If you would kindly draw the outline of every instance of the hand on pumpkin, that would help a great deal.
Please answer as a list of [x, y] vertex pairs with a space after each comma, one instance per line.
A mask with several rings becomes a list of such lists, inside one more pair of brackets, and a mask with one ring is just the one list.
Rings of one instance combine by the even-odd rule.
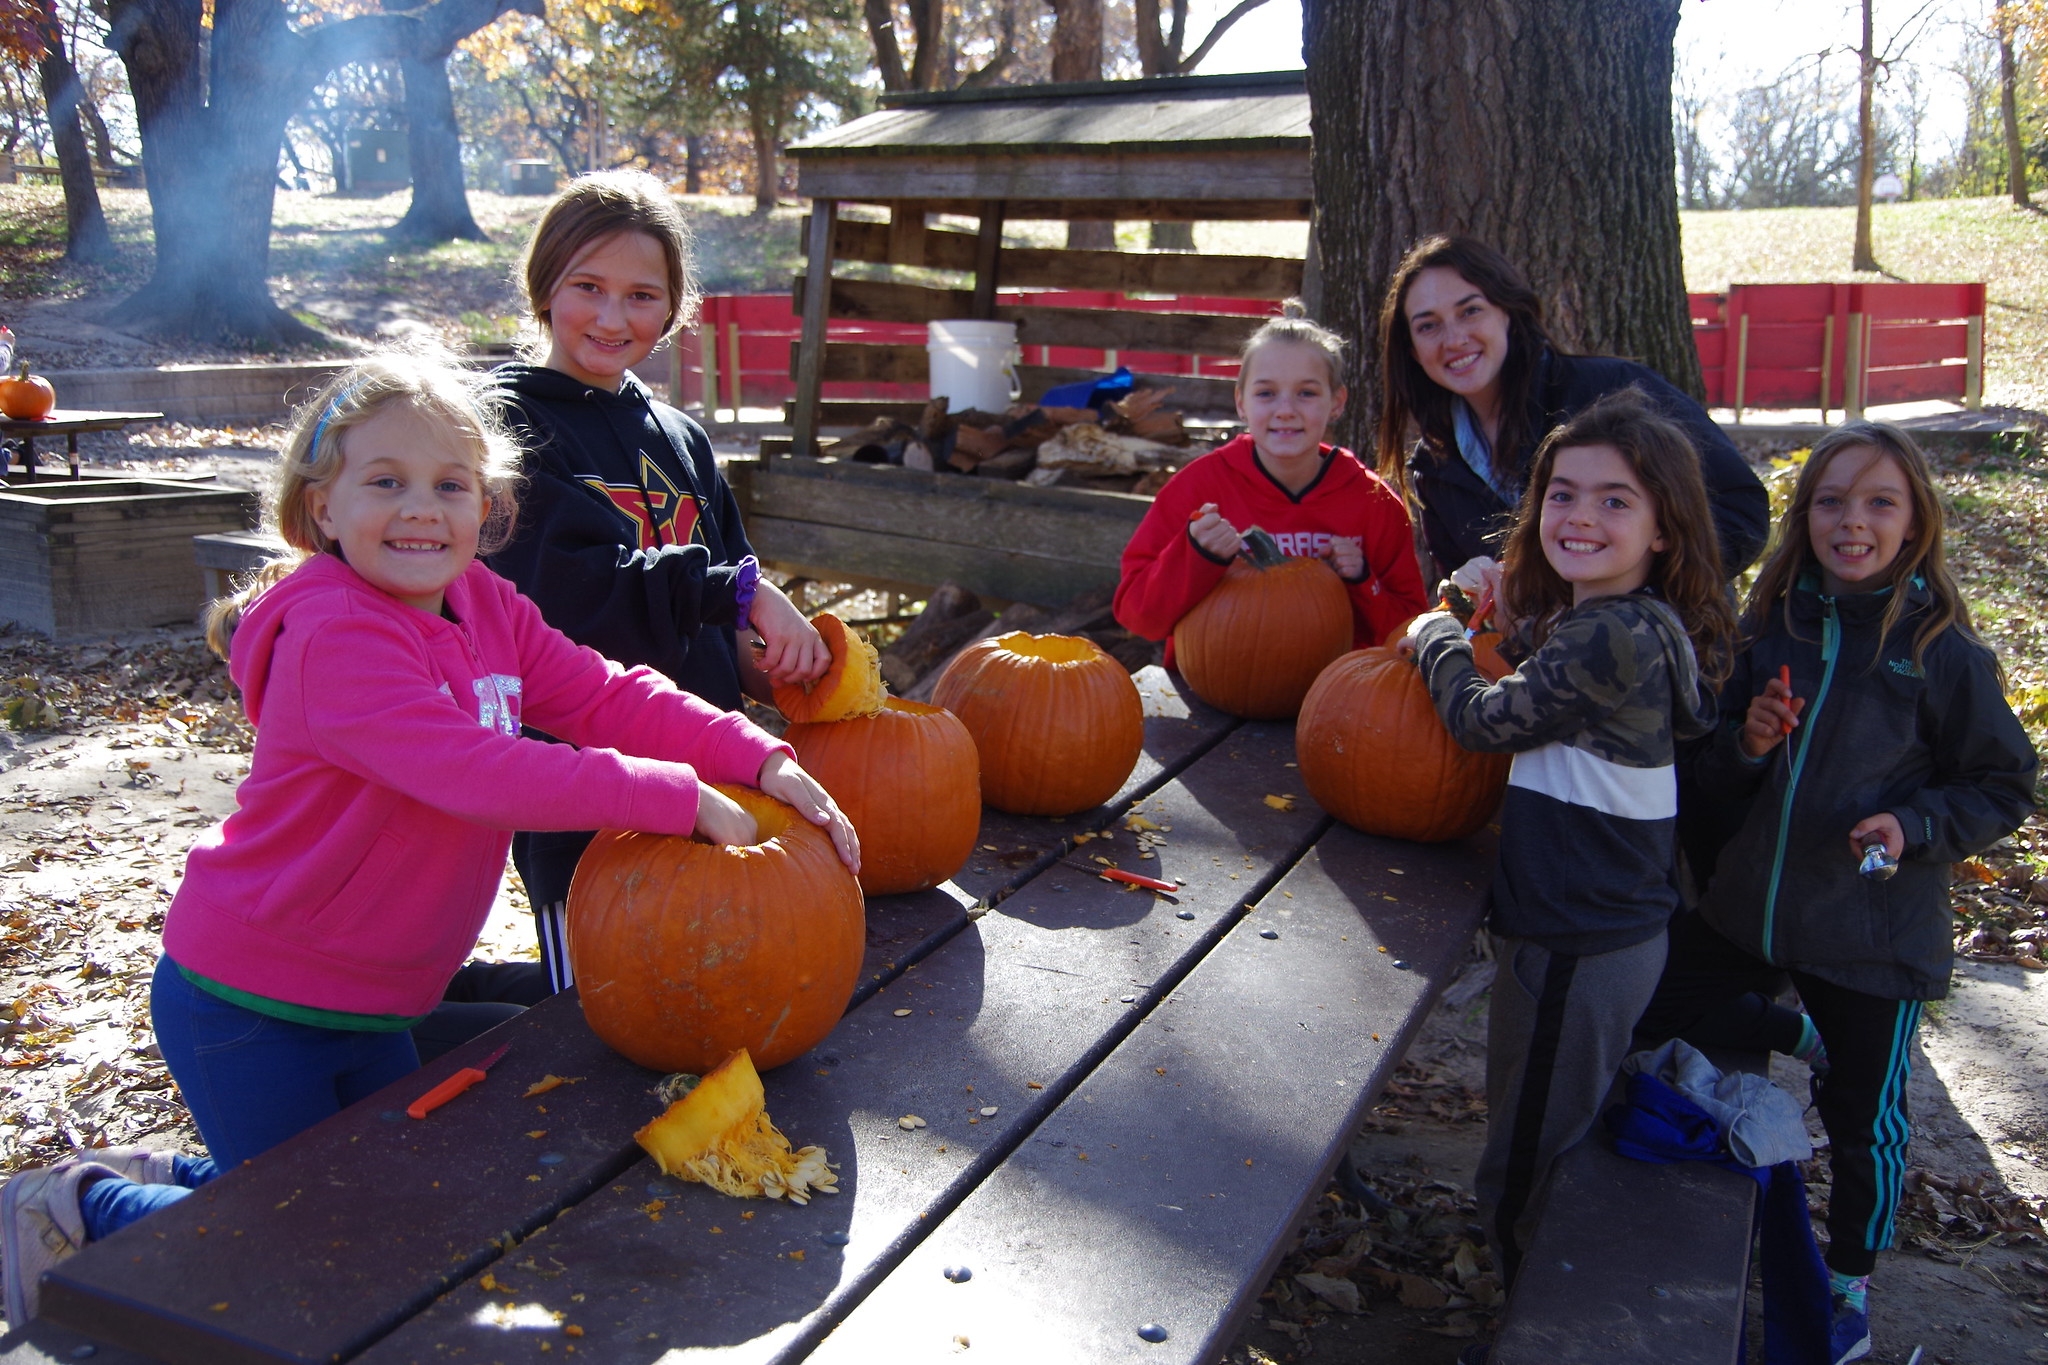
[[1360, 537], [1333, 536], [1323, 555], [1337, 575], [1348, 583], [1357, 583], [1365, 577], [1365, 564]]
[[1410, 621], [1404, 635], [1394, 644], [1395, 652], [1403, 658], [1414, 660], [1417, 650], [1417, 639], [1418, 629], [1426, 622], [1440, 618], [1456, 621], [1455, 615], [1445, 611], [1434, 611], [1417, 616]]
[[821, 636], [791, 600], [771, 583], [761, 581], [750, 610], [749, 623], [766, 644], [759, 661], [772, 680], [785, 684], [813, 682], [822, 677], [830, 666], [830, 652]]
[[1805, 705], [1805, 699], [1791, 695], [1788, 687], [1776, 676], [1768, 680], [1762, 693], [1752, 700], [1738, 738], [1741, 751], [1752, 760], [1762, 759], [1784, 740], [1798, 724], [1798, 717]]
[[1502, 590], [1503, 568], [1493, 557], [1481, 555], [1468, 560], [1449, 575], [1451, 581], [1467, 594], [1479, 608], [1469, 625], [1476, 629], [1489, 620], [1495, 629], [1500, 629], [1510, 616], [1505, 606]]
[[1189, 533], [1197, 545], [1214, 557], [1223, 560], [1232, 559], [1242, 551], [1243, 543], [1240, 533], [1220, 513], [1216, 504], [1212, 502], [1201, 506], [1190, 523]]
[[792, 807], [806, 820], [825, 828], [842, 862], [857, 876], [861, 868], [858, 838], [849, 820], [839, 809], [827, 791], [786, 752], [778, 751], [763, 763], [756, 784], [760, 790]]
[[745, 847], [758, 843], [758, 825], [746, 810], [712, 786], [700, 781], [698, 785], [698, 811], [694, 835], [710, 843]]

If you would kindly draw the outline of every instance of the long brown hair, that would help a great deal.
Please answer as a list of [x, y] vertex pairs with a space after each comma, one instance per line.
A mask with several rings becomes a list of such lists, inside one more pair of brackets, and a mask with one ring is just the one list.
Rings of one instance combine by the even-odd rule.
[[[1745, 643], [1764, 633], [1773, 609], [1782, 609], [1787, 630], [1797, 634], [1790, 612], [1790, 599], [1803, 574], [1819, 569], [1807, 524], [1818, 485], [1831, 461], [1844, 452], [1866, 447], [1894, 460], [1907, 477], [1915, 529], [1883, 576], [1883, 585], [1893, 591], [1883, 613], [1881, 636], [1888, 636], [1910, 608], [1905, 587], [1916, 577], [1923, 581], [1933, 601], [1913, 639], [1913, 663], [1922, 667], [1927, 646], [1949, 628], [1992, 653], [1974, 629], [1961, 590], [1946, 562], [1944, 542], [1945, 511], [1925, 454], [1904, 430], [1883, 421], [1852, 421], [1833, 428], [1814, 443], [1796, 481], [1792, 498], [1776, 529], [1775, 546], [1761, 568], [1744, 609], [1742, 624]], [[1870, 664], [1874, 669], [1882, 652], [1878, 651]]]
[[1633, 385], [1605, 396], [1549, 433], [1531, 461], [1527, 485], [1503, 554], [1503, 592], [1518, 613], [1535, 619], [1535, 639], [1541, 643], [1573, 604], [1573, 590], [1545, 556], [1540, 523], [1547, 488], [1560, 450], [1574, 447], [1609, 447], [1618, 452], [1650, 495], [1665, 548], [1656, 554], [1648, 581], [1684, 623], [1706, 685], [1716, 688], [1732, 671], [1736, 625], [1722, 574], [1717, 537], [1697, 453], [1683, 429], [1658, 412], [1641, 389]]
[[1438, 234], [1413, 244], [1395, 270], [1383, 299], [1378, 325], [1385, 382], [1377, 435], [1377, 466], [1382, 477], [1405, 492], [1409, 490], [1406, 462], [1410, 423], [1419, 431], [1424, 448], [1437, 462], [1456, 457], [1451, 394], [1427, 376], [1415, 354], [1405, 311], [1406, 294], [1420, 271], [1441, 267], [1455, 271], [1509, 317], [1509, 342], [1501, 373], [1500, 422], [1492, 453], [1497, 467], [1513, 469], [1527, 437], [1529, 400], [1542, 350], [1554, 346], [1544, 324], [1542, 302], [1523, 274], [1499, 251], [1471, 237]]

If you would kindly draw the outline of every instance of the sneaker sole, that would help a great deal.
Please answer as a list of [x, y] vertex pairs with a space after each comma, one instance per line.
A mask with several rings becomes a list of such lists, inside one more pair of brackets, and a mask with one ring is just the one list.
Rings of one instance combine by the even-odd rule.
[[1848, 1347], [1842, 1354], [1834, 1358], [1833, 1365], [1847, 1365], [1851, 1362], [1868, 1358], [1871, 1350], [1871, 1340], [1867, 1333], [1862, 1339]]

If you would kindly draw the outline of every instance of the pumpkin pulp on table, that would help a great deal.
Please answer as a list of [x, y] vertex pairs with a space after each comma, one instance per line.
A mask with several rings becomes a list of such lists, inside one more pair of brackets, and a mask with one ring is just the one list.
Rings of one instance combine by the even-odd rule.
[[1342, 579], [1321, 559], [1282, 555], [1272, 535], [1255, 526], [1244, 533], [1245, 551], [1227, 567], [1223, 580], [1174, 627], [1174, 664], [1200, 698], [1228, 713], [1251, 719], [1285, 719], [1295, 717], [1307, 692], [1322, 669], [1349, 650], [1353, 639], [1353, 608]]
[[636, 1141], [652, 1156], [665, 1174], [708, 1185], [719, 1192], [738, 1197], [788, 1198], [793, 1204], [806, 1204], [812, 1192], [837, 1194], [837, 1175], [828, 1167], [826, 1151], [814, 1145], [795, 1150], [765, 1112], [765, 1092], [748, 1052], [742, 1048], [724, 1060], [666, 1112], [636, 1132]]

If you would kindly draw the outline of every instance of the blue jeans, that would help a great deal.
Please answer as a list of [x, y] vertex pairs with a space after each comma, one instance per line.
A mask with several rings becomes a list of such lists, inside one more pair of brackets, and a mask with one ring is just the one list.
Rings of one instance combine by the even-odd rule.
[[87, 1188], [80, 1202], [89, 1240], [96, 1240], [181, 1197], [220, 1170], [233, 1169], [419, 1068], [418, 1057], [410, 1033], [324, 1029], [269, 1017], [224, 1000], [192, 985], [167, 957], [160, 958], [153, 981], [152, 1020], [160, 1049], [213, 1160], [180, 1165], [175, 1185], [143, 1186], [121, 1179], [101, 1179]]

